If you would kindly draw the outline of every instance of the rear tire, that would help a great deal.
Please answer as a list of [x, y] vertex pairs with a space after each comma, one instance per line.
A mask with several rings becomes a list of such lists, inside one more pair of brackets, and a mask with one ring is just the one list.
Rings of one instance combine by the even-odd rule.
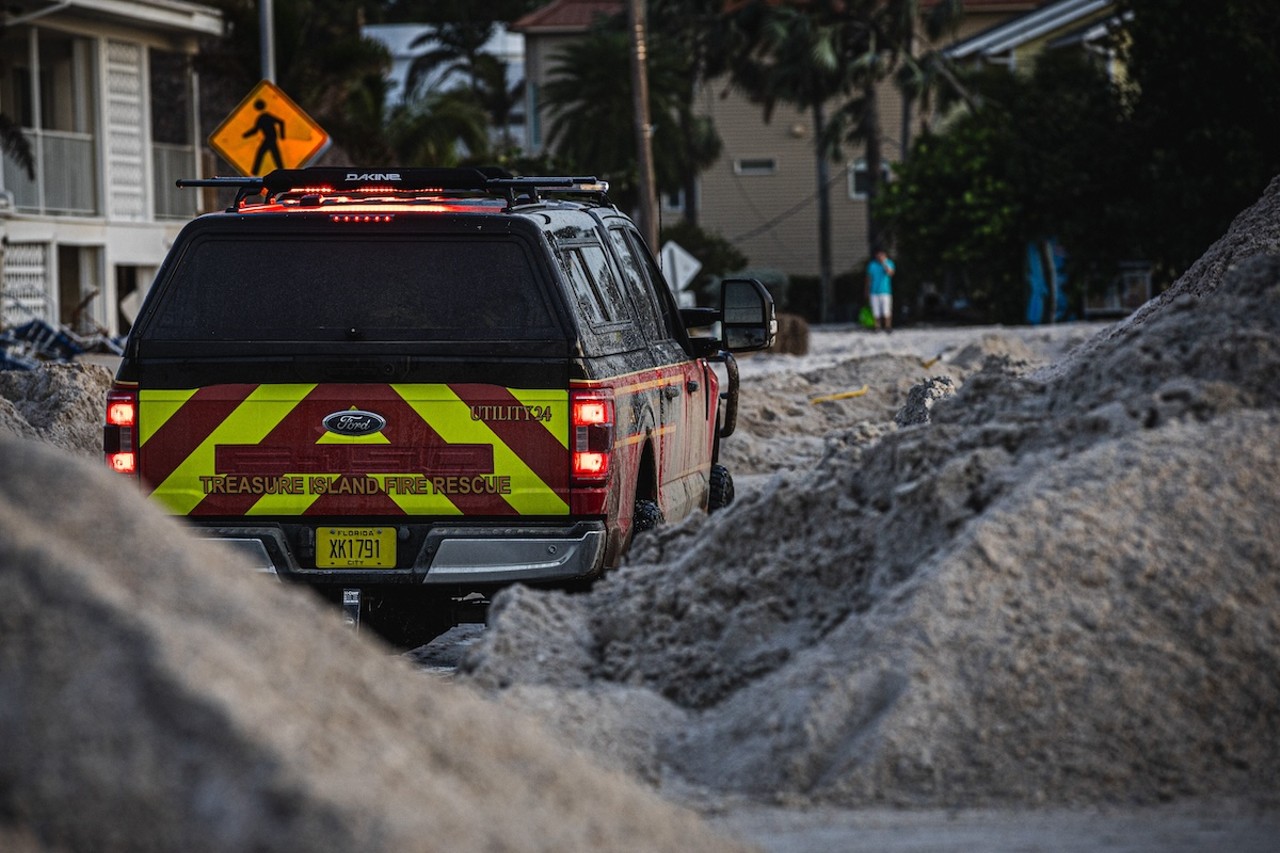
[[638, 533], [651, 530], [665, 519], [659, 506], [655, 501], [648, 499], [636, 499], [633, 517], [633, 532]]
[[710, 471], [708, 502], [708, 513], [713, 512], [731, 505], [735, 497], [735, 489], [731, 473], [725, 466], [717, 463], [712, 465]]

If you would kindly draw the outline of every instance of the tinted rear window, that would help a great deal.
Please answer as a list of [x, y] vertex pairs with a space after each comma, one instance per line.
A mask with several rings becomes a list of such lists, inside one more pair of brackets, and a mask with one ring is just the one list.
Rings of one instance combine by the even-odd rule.
[[285, 237], [204, 237], [190, 244], [169, 277], [146, 336], [159, 340], [386, 340], [547, 339], [559, 331], [525, 245], [513, 239], [440, 237], [332, 239], [292, 234]]

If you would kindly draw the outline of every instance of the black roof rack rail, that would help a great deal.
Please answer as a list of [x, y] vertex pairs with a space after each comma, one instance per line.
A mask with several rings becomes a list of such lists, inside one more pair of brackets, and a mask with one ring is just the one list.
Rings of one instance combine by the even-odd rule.
[[448, 192], [478, 192], [505, 198], [509, 207], [539, 202], [543, 194], [588, 194], [608, 205], [608, 183], [593, 176], [567, 177], [514, 177], [500, 167], [408, 168], [317, 167], [273, 171], [262, 177], [216, 177], [197, 179], [180, 179], [175, 183], [179, 188], [194, 187], [234, 188], [238, 191], [228, 211], [235, 212], [250, 196], [266, 194], [268, 198], [291, 192], [326, 192], [384, 190], [390, 192], [409, 192], [425, 190]]
[[178, 188], [201, 187], [236, 188], [237, 192], [234, 200], [227, 210], [233, 213], [245, 199], [252, 195], [260, 194], [263, 189], [263, 179], [259, 177], [211, 177], [196, 179], [178, 179], [175, 184]]
[[489, 188], [501, 191], [506, 197], [508, 206], [513, 207], [519, 204], [530, 204], [540, 202], [542, 193], [579, 194], [593, 195], [601, 204], [609, 204], [607, 194], [610, 184], [593, 176], [563, 177], [511, 177], [491, 178], [487, 183]]

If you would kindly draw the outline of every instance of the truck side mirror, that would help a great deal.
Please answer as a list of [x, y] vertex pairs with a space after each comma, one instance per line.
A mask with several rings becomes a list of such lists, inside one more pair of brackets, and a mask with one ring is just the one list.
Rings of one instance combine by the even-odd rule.
[[722, 331], [725, 349], [738, 352], [768, 349], [773, 345], [778, 330], [774, 303], [769, 291], [756, 279], [724, 279], [721, 284], [721, 311]]

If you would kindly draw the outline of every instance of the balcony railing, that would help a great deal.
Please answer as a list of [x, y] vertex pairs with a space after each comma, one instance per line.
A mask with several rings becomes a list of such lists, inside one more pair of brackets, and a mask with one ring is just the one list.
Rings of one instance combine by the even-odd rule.
[[[54, 215], [96, 215], [100, 212], [98, 204], [94, 137], [90, 134], [25, 129], [25, 133], [36, 154], [37, 177], [33, 180], [10, 156], [3, 157], [3, 188], [12, 194], [15, 207], [21, 212]], [[193, 146], [153, 143], [153, 188], [156, 219], [191, 219], [197, 212], [198, 194], [178, 189], [174, 184], [178, 178], [195, 176], [194, 151]]]
[[94, 215], [98, 213], [94, 137], [90, 134], [60, 131], [25, 129], [25, 133], [36, 155], [37, 176], [34, 180], [15, 162], [6, 156], [4, 160], [4, 187], [13, 194], [17, 209], [24, 212], [66, 215]]

